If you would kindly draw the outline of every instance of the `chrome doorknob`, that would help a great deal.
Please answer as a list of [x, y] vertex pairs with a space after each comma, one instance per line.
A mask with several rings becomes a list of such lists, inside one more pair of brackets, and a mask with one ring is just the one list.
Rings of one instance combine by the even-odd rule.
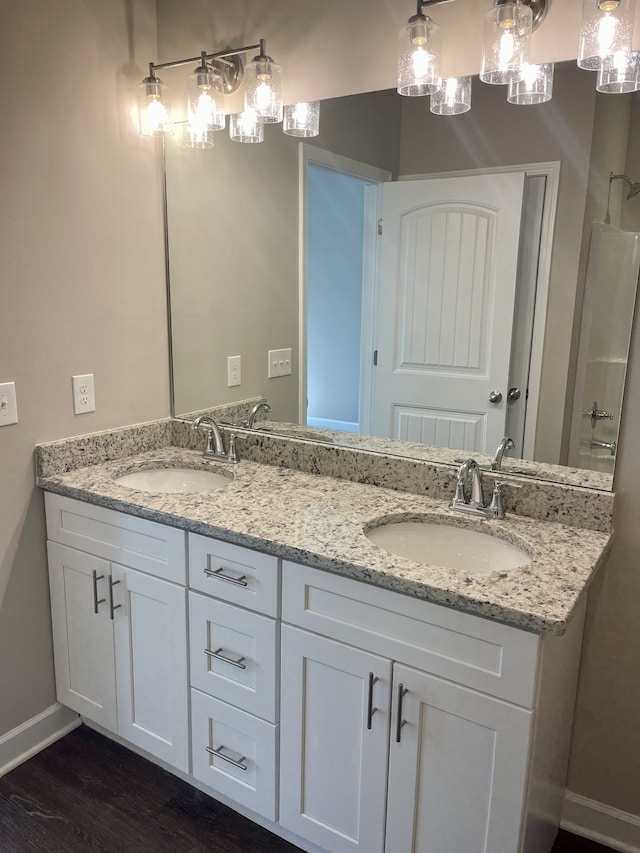
[[520, 389], [516, 387], [509, 388], [507, 395], [507, 399], [509, 402], [513, 402], [517, 401], [520, 397], [521, 393]]
[[497, 404], [501, 402], [503, 398], [502, 392], [494, 390], [489, 393], [489, 402], [493, 404]]

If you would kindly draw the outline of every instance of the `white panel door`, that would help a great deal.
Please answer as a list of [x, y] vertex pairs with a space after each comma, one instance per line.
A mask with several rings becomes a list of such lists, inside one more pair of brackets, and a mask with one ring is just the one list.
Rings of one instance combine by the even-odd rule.
[[80, 551], [49, 541], [48, 554], [57, 697], [61, 703], [115, 733], [117, 726], [113, 625], [109, 617], [108, 594], [110, 567], [109, 562]]
[[280, 824], [331, 853], [358, 851], [365, 853], [383, 853], [391, 675], [391, 661], [363, 651], [284, 625], [281, 634], [281, 707]]
[[[390, 755], [386, 851], [397, 853], [514, 853], [519, 849], [519, 835], [524, 802], [532, 712], [396, 663], [394, 667], [394, 701]], [[400, 690], [407, 690], [400, 702]], [[401, 726], [398, 734], [399, 708]]]
[[115, 645], [117, 665], [118, 733], [122, 737], [179, 769], [188, 772], [189, 768], [188, 732], [189, 728], [187, 656], [186, 591], [184, 587], [112, 563]]
[[[511, 173], [387, 183], [381, 188], [383, 228], [380, 240], [376, 298], [375, 345], [378, 366], [373, 369], [372, 433], [378, 435], [477, 452], [492, 451], [504, 435], [524, 177], [524, 173]], [[500, 403], [488, 402], [492, 390], [503, 394]]]

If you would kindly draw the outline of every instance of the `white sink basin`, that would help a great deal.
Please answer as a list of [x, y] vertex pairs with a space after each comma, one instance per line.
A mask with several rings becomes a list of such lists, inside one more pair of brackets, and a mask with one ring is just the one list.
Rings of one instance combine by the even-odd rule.
[[419, 563], [472, 572], [508, 571], [526, 566], [531, 562], [530, 556], [521, 548], [494, 535], [479, 532], [462, 527], [420, 520], [382, 523], [364, 533], [372, 543], [393, 554]]
[[115, 481], [119, 484], [136, 490], [160, 493], [192, 493], [223, 488], [232, 482], [233, 478], [231, 473], [227, 474], [205, 469], [175, 468], [158, 468], [154, 469], [139, 470], [116, 477]]

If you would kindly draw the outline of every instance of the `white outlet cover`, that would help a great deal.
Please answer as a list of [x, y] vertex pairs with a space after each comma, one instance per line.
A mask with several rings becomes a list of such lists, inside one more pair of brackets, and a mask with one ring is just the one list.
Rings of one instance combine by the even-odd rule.
[[228, 380], [227, 385], [230, 387], [239, 386], [241, 383], [241, 356], [231, 356], [227, 358], [227, 368]]
[[0, 426], [6, 426], [18, 423], [15, 382], [7, 382], [5, 383], [0, 383]]
[[81, 414], [95, 411], [94, 374], [86, 374], [72, 376], [74, 414]]

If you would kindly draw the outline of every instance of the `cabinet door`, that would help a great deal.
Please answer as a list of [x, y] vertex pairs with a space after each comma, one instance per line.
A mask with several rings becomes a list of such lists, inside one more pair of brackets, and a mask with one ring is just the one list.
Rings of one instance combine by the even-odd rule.
[[391, 662], [375, 655], [284, 625], [281, 634], [281, 753], [280, 824], [332, 853], [361, 850], [365, 853], [383, 851], [391, 675]]
[[492, 853], [518, 850], [524, 799], [532, 713], [499, 700], [398, 664], [394, 668], [393, 709], [392, 713], [386, 850], [393, 853]]
[[116, 658], [118, 732], [120, 736], [179, 769], [189, 772], [188, 728], [187, 634], [186, 629], [186, 588], [112, 563], [112, 590], [114, 610], [114, 631]]
[[109, 563], [91, 555], [48, 541], [48, 555], [57, 696], [61, 703], [109, 730], [115, 732], [117, 727], [113, 630], [108, 604]]

